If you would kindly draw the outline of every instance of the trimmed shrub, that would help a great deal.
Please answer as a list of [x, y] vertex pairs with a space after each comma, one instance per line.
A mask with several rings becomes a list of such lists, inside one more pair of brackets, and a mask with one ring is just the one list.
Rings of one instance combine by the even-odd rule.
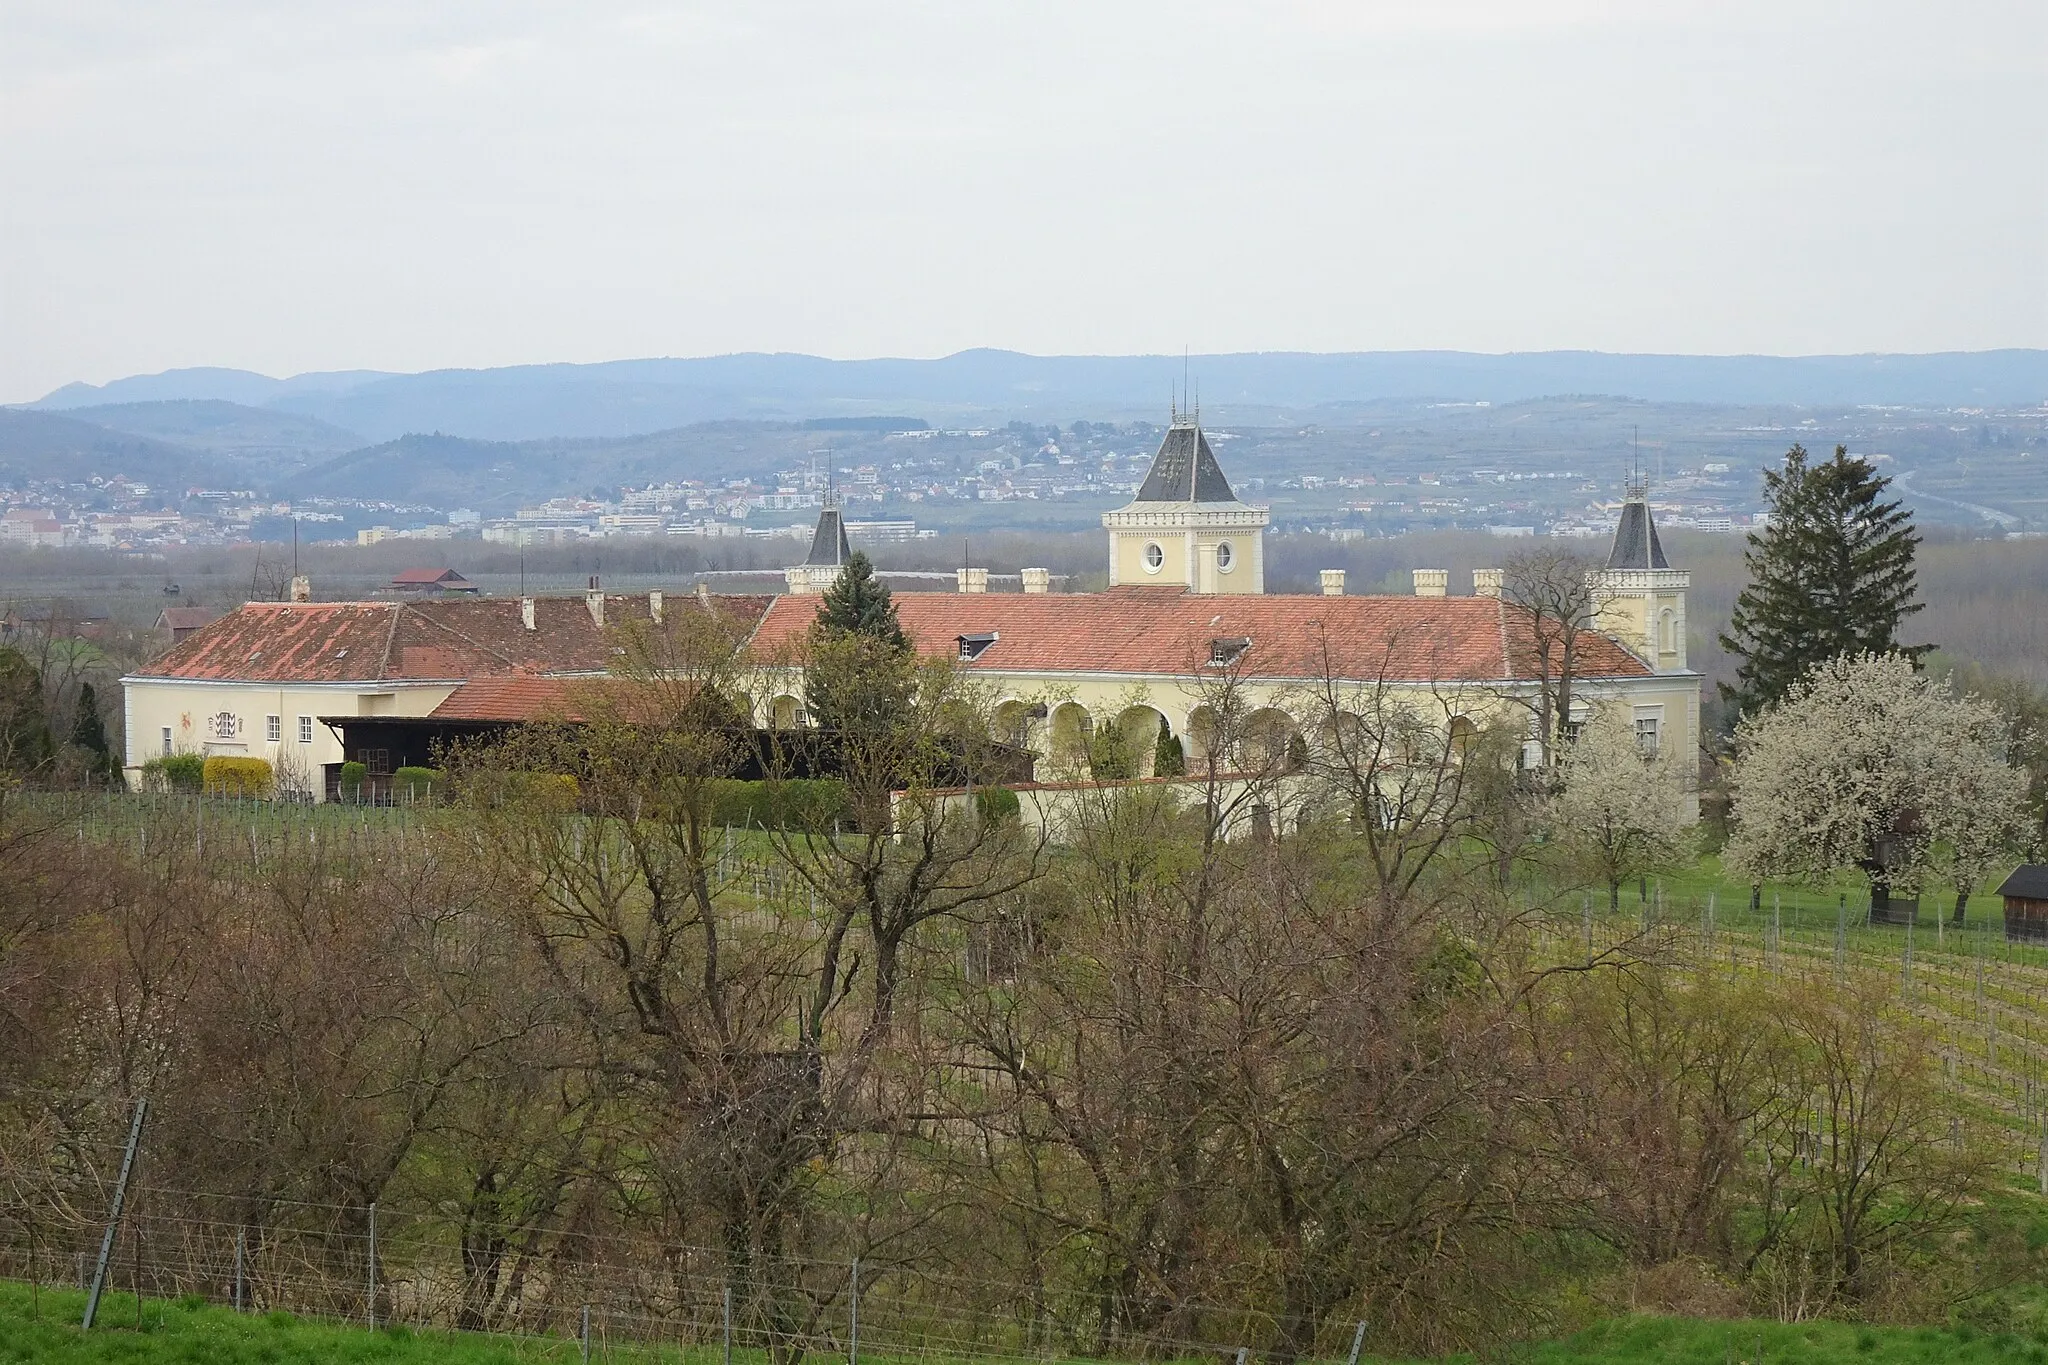
[[202, 782], [205, 793], [216, 796], [269, 798], [274, 793], [274, 778], [271, 763], [261, 758], [216, 755], [203, 759]]
[[398, 800], [413, 803], [430, 803], [439, 797], [444, 775], [437, 769], [419, 766], [400, 766], [394, 774], [394, 792]]
[[368, 775], [367, 765], [358, 761], [348, 761], [340, 764], [338, 785], [340, 798], [345, 801], [357, 801], [361, 799], [363, 785]]
[[1154, 758], [1154, 775], [1160, 777], [1177, 777], [1186, 775], [1187, 768], [1184, 747], [1181, 739], [1162, 726], [1156, 746]]
[[204, 757], [195, 753], [182, 753], [162, 756], [145, 762], [142, 768], [144, 790], [163, 792], [198, 793], [204, 789]]
[[851, 819], [851, 808], [843, 782], [830, 779], [793, 779], [780, 781], [721, 780], [711, 785], [710, 817], [712, 824], [782, 830], [824, 829]]
[[1021, 803], [1018, 794], [1012, 789], [1005, 787], [982, 787], [974, 790], [974, 799], [977, 813], [984, 827], [1021, 819]]

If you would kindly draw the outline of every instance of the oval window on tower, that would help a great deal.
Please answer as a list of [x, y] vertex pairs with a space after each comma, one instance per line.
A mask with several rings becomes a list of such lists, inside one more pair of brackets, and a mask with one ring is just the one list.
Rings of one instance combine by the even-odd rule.
[[1229, 541], [1219, 542], [1216, 551], [1216, 564], [1219, 571], [1224, 572], [1230, 571], [1234, 563], [1234, 550]]
[[1157, 542], [1147, 544], [1144, 551], [1144, 561], [1147, 571], [1155, 573], [1159, 571], [1163, 565], [1164, 559], [1164, 553], [1162, 548]]

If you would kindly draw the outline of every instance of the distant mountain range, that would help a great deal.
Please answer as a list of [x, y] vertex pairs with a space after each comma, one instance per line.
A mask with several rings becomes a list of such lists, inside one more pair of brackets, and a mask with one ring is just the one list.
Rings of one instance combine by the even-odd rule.
[[1196, 356], [1046, 357], [977, 349], [934, 360], [831, 360], [796, 354], [751, 354], [390, 374], [372, 371], [313, 373], [281, 379], [230, 369], [189, 369], [60, 388], [26, 409], [64, 413], [175, 445], [221, 447], [206, 435], [207, 411], [174, 405], [232, 404], [308, 420], [268, 435], [236, 417], [234, 447], [254, 457], [267, 448], [326, 454], [422, 432], [489, 441], [631, 436], [720, 420], [793, 421], [913, 412], [938, 425], [1021, 419], [1043, 422], [1160, 417], [1186, 369], [1205, 408], [1220, 422], [1308, 421], [1339, 406], [1386, 401], [1506, 402], [1551, 395], [1600, 394], [1658, 402], [1729, 404], [1998, 406], [2048, 401], [2048, 350], [2012, 350], [1965, 353], [1794, 357], [1637, 355], [1566, 351], [1487, 355], [1461, 352], [1247, 353]]

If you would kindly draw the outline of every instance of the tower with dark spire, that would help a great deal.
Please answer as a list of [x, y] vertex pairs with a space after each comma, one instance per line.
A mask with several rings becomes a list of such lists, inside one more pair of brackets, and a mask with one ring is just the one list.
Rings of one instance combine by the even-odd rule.
[[785, 571], [787, 590], [792, 594], [803, 595], [822, 594], [835, 583], [852, 553], [843, 516], [835, 491], [828, 486], [807, 556], [801, 564], [788, 567]]
[[1623, 508], [1605, 564], [1591, 576], [1598, 627], [1629, 647], [1657, 673], [1688, 672], [1686, 642], [1686, 594], [1690, 586], [1690, 572], [1673, 568], [1660, 542], [1648, 498], [1648, 484], [1638, 471], [1632, 471], [1626, 484]]
[[1242, 503], [1235, 495], [1196, 416], [1175, 408], [1167, 431], [1132, 502], [1102, 517], [1109, 535], [1109, 585], [1153, 585], [1206, 593], [1262, 593], [1264, 588], [1263, 533], [1271, 518], [1267, 510]]

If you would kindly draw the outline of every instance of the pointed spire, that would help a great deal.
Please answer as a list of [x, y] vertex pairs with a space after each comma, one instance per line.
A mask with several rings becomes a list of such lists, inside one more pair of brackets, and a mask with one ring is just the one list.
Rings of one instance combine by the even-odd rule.
[[1231, 503], [1237, 500], [1209, 444], [1192, 414], [1175, 410], [1174, 419], [1134, 500], [1138, 502], [1182, 502]]

